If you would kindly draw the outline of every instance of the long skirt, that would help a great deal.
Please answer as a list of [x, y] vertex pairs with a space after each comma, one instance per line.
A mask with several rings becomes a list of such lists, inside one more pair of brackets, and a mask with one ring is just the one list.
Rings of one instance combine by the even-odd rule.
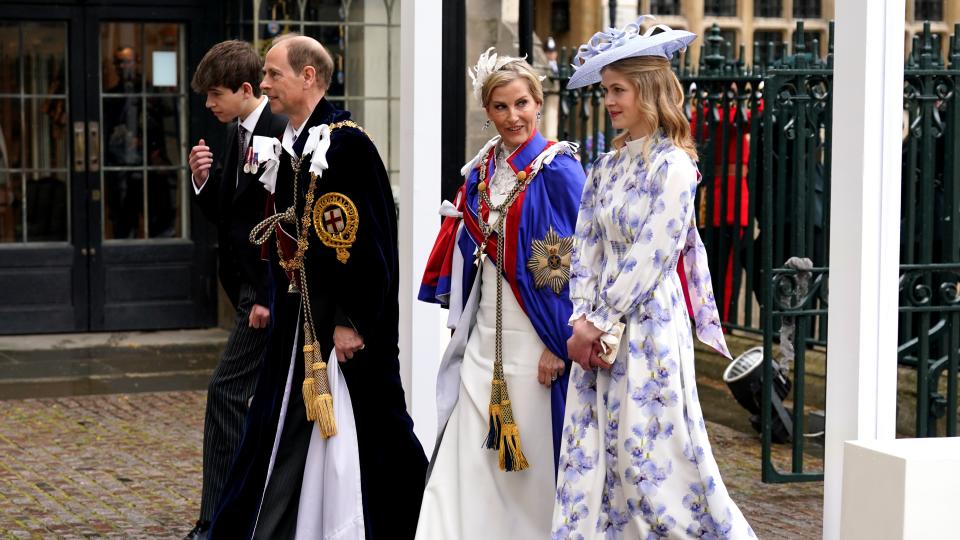
[[499, 469], [498, 452], [483, 447], [489, 425], [489, 411], [495, 350], [496, 308], [496, 269], [489, 260], [483, 266], [481, 297], [475, 325], [468, 340], [462, 366], [458, 401], [445, 428], [423, 499], [417, 532], [417, 540], [439, 540], [444, 539], [475, 540], [543, 539], [549, 536], [555, 486], [551, 424], [551, 399], [549, 389], [537, 382], [538, 363], [545, 346], [516, 300], [509, 286], [504, 282], [502, 303], [503, 367], [513, 411], [520, 433], [522, 450], [530, 466], [522, 471], [506, 472]]
[[557, 486], [557, 504], [553, 518], [553, 539], [671, 539], [700, 538], [736, 540], [756, 537], [722, 482], [709, 442], [697, 394], [691, 327], [678, 276], [672, 272], [655, 291], [653, 299], [630, 317], [612, 369], [585, 371], [576, 364], [572, 368], [564, 421]]

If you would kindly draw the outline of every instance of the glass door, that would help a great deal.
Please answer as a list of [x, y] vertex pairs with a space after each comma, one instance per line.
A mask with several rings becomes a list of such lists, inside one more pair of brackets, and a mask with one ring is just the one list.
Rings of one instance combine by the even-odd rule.
[[187, 123], [190, 91], [187, 64], [187, 44], [191, 13], [183, 8], [100, 7], [87, 9], [88, 70], [87, 107], [92, 126], [88, 131], [100, 163], [91, 168], [91, 184], [100, 193], [96, 207], [91, 209], [91, 243], [99, 255], [91, 260], [91, 329], [108, 330], [175, 328], [202, 326], [215, 303], [208, 288], [210, 269], [204, 266], [191, 230], [188, 163], [189, 141]]
[[77, 107], [82, 108], [82, 73], [73, 62], [82, 60], [71, 53], [78, 50], [70, 40], [77, 37], [81, 22], [76, 9], [58, 10], [58, 19], [16, 19], [27, 11], [13, 6], [1, 6], [0, 12], [0, 187], [0, 333], [75, 331], [86, 329], [88, 324], [87, 269], [87, 240], [82, 190], [85, 168], [84, 138], [85, 124], [72, 122]]
[[[210, 43], [199, 41], [190, 46], [191, 27], [205, 10], [202, 6], [153, 7], [75, 4], [46, 10], [26, 1], [22, 4], [0, 3], [0, 334], [199, 327], [214, 324], [216, 311], [213, 228], [202, 221], [192, 228], [187, 168], [189, 91], [188, 55], [196, 62]], [[202, 116], [202, 100], [194, 99], [195, 118]]]

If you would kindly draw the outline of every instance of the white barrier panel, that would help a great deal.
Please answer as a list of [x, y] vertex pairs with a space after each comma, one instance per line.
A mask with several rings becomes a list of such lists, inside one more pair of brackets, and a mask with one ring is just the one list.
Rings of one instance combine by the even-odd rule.
[[920, 540], [954, 538], [960, 537], [960, 437], [940, 438], [852, 441], [847, 441], [844, 446], [842, 493], [841, 536], [844, 540]]

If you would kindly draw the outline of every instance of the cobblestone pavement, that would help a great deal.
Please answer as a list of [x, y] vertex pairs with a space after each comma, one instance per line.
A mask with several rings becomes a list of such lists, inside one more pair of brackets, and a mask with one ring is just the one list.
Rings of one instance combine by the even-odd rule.
[[[0, 538], [182, 538], [192, 525], [199, 505], [202, 427], [205, 392], [189, 391], [0, 401]], [[820, 538], [822, 483], [767, 485], [759, 481], [759, 445], [755, 438], [718, 424], [709, 424], [710, 437], [726, 484], [760, 538], [781, 539]]]

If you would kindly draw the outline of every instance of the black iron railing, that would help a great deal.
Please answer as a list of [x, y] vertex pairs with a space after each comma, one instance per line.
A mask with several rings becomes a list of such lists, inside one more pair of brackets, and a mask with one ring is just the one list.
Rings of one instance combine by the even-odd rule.
[[[697, 67], [686, 54], [674, 59], [674, 69], [687, 92], [686, 111], [698, 148], [702, 178], [697, 200], [697, 222], [708, 251], [715, 294], [727, 330], [763, 336], [765, 381], [772, 381], [773, 370], [792, 364], [791, 463], [788, 471], [777, 471], [772, 462], [772, 382], [764, 386], [762, 402], [763, 480], [773, 482], [816, 480], [823, 475], [804, 466], [807, 439], [807, 352], [818, 349], [821, 356], [827, 340], [828, 277], [834, 26], [829, 28], [827, 54], [821, 58], [819, 41], [806, 42], [800, 21], [792, 43], [755, 43], [753, 61], [746, 63], [742, 47], [736, 56], [716, 25], [706, 34]], [[914, 436], [957, 435], [957, 375], [960, 352], [960, 136], [960, 38], [960, 24], [955, 27], [944, 57], [939, 36], [931, 33], [928, 23], [914, 41], [905, 63], [903, 169], [901, 239], [900, 366], [916, 370]], [[601, 152], [607, 151], [614, 135], [598, 87], [565, 90], [573, 54], [562, 50], [556, 84], [559, 97], [558, 138], [581, 142], [581, 161], [587, 169]], [[785, 323], [790, 325], [791, 346], [784, 350], [781, 335]]]

